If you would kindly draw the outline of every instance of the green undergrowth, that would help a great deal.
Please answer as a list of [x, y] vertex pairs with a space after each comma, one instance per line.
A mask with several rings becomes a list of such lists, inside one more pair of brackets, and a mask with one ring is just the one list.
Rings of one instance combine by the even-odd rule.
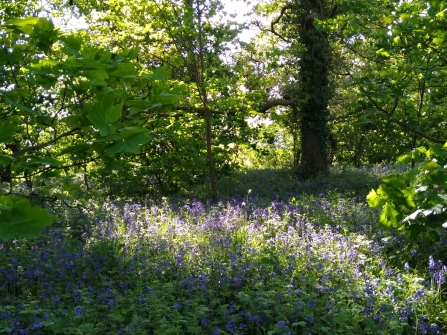
[[0, 242], [0, 333], [5, 334], [444, 334], [447, 329], [447, 306], [445, 298], [446, 240], [430, 245], [410, 241], [397, 231], [382, 231], [378, 223], [378, 211], [367, 206], [364, 200], [369, 188], [377, 185], [390, 168], [335, 171], [329, 179], [322, 178], [307, 182], [289, 179], [284, 171], [248, 171], [233, 176], [226, 192], [217, 203], [194, 197], [152, 199], [91, 199], [79, 209], [60, 208], [58, 221], [39, 238]]

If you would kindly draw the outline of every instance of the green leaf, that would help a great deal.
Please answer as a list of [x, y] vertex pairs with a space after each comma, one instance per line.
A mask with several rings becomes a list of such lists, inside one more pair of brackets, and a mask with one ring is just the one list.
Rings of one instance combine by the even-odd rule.
[[128, 153], [138, 153], [140, 145], [149, 142], [150, 138], [147, 133], [141, 132], [137, 132], [139, 133], [134, 134], [122, 139], [122, 141], [114, 143], [106, 148], [109, 155], [114, 155], [119, 152]]
[[12, 123], [10, 123], [6, 121], [2, 121], [0, 124], [0, 143], [12, 143], [13, 141], [13, 136], [17, 131], [19, 128], [18, 126]]
[[19, 103], [18, 103], [12, 99], [7, 95], [6, 94], [2, 94], [2, 92], [0, 92], [0, 96], [4, 96], [2, 97], [10, 104], [25, 112], [30, 116], [38, 114], [35, 111], [29, 107], [23, 105]]
[[4, 166], [5, 167], [11, 163], [14, 159], [14, 157], [7, 155], [0, 155], [0, 166]]
[[405, 180], [401, 176], [393, 175], [385, 178], [383, 178], [382, 182], [389, 187], [400, 190], [404, 189], [406, 187], [405, 184]]
[[92, 47], [85, 47], [81, 50], [80, 54], [87, 59], [95, 59], [95, 57], [99, 51], [99, 49]]
[[80, 144], [79, 144], [67, 147], [62, 150], [59, 154], [59, 155], [63, 155], [65, 154], [86, 151], [90, 151], [91, 145], [84, 143]]
[[169, 76], [169, 72], [167, 68], [163, 66], [155, 69], [152, 75], [152, 79], [154, 80], [165, 81]]
[[410, 154], [406, 154], [399, 156], [397, 160], [397, 161], [402, 163], [407, 164], [411, 161], [412, 157], [412, 155]]
[[108, 80], [109, 76], [107, 72], [103, 69], [99, 69], [97, 70], [87, 70], [83, 71], [84, 76], [92, 82], [98, 83], [99, 82], [104, 82], [107, 78]]
[[423, 211], [424, 216], [427, 216], [433, 214], [435, 215], [440, 214], [443, 212], [444, 208], [445, 207], [441, 204], [437, 204], [432, 207]]
[[394, 228], [397, 227], [397, 217], [399, 213], [393, 206], [393, 205], [388, 202], [386, 202], [382, 212], [380, 216], [379, 221], [383, 229], [388, 229], [392, 227]]
[[134, 67], [131, 63], [119, 63], [116, 70], [113, 73], [113, 75], [118, 77], [125, 78], [132, 78], [136, 79], [137, 77], [137, 72]]
[[427, 229], [423, 226], [419, 224], [413, 224], [407, 227], [407, 228], [410, 238], [415, 239], [423, 232]]
[[382, 201], [374, 189], [372, 189], [367, 196], [367, 201], [370, 207], [375, 207], [373, 208], [381, 207], [382, 203]]
[[4, 26], [14, 30], [16, 32], [21, 32], [26, 34], [30, 34], [33, 32], [34, 26], [35, 25], [40, 21], [38, 20], [47, 20], [43, 18], [33, 17], [28, 17], [26, 18], [15, 18], [7, 22]]
[[18, 237], [36, 237], [40, 235], [45, 227], [51, 224], [54, 218], [44, 208], [32, 206], [29, 200], [25, 198], [16, 198], [9, 196], [0, 196], [0, 238], [6, 240]]
[[442, 38], [433, 38], [433, 43], [437, 45], [438, 46], [440, 46], [444, 41], [444, 39]]
[[91, 121], [92, 125], [99, 129], [101, 136], [106, 136], [111, 133], [111, 129], [110, 124], [118, 121], [121, 115], [122, 108], [122, 104], [114, 105], [115, 99], [112, 95], [105, 95], [93, 105], [87, 106], [87, 118]]

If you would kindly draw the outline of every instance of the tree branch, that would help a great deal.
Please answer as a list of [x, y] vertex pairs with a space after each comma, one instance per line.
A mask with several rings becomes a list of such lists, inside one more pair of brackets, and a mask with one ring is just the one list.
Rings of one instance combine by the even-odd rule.
[[429, 135], [419, 130], [418, 130], [411, 126], [395, 118], [390, 118], [389, 121], [395, 123], [401, 127], [401, 128], [414, 133], [415, 134], [431, 142], [441, 144], [445, 144], [447, 141], [447, 139], [440, 139]]
[[75, 134], [81, 128], [75, 128], [56, 137], [51, 140], [38, 145], [27, 147], [18, 151], [14, 152], [12, 155], [14, 158], [31, 151], [36, 151], [41, 149], [51, 144], [52, 144], [65, 137]]
[[274, 27], [282, 18], [284, 16], [287, 9], [291, 9], [291, 6], [289, 5], [285, 5], [281, 10], [280, 14], [276, 19], [271, 22], [271, 27], [267, 30], [269, 31], [280, 38], [282, 40], [286, 42], [290, 42], [289, 40], [277, 32]]
[[263, 105], [262, 104], [258, 110], [257, 108], [257, 112], [262, 113], [264, 113], [270, 110], [271, 108], [279, 106], [291, 106], [295, 104], [297, 100], [293, 99], [272, 99], [274, 100], [265, 101]]

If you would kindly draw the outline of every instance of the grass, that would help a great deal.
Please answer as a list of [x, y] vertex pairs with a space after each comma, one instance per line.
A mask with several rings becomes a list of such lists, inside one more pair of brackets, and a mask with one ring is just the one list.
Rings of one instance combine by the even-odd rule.
[[377, 222], [378, 213], [363, 202], [371, 187], [376, 187], [381, 178], [397, 169], [385, 167], [358, 170], [334, 169], [329, 179], [320, 178], [306, 183], [291, 179], [285, 171], [245, 171], [221, 182], [221, 202], [211, 203], [206, 197], [170, 199], [90, 200], [83, 213], [68, 215], [39, 238], [0, 243], [0, 333], [8, 334], [443, 334], [447, 332], [447, 305], [444, 294], [447, 254], [446, 239], [434, 245], [407, 240], [399, 231], [380, 231]]

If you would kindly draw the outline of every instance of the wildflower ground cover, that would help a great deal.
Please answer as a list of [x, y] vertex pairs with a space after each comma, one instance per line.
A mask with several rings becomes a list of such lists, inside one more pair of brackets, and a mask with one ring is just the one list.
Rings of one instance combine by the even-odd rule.
[[380, 231], [378, 223], [378, 212], [365, 204], [365, 195], [391, 170], [385, 167], [354, 170], [333, 170], [330, 178], [305, 183], [291, 179], [284, 171], [248, 171], [221, 182], [222, 195], [219, 202], [211, 202], [205, 198], [186, 198], [89, 200], [81, 221], [69, 219], [62, 220], [38, 238], [0, 243], [0, 333], [5, 334], [441, 334], [447, 333], [447, 305], [444, 291], [447, 260], [447, 239], [431, 244], [408, 240], [398, 231]]

